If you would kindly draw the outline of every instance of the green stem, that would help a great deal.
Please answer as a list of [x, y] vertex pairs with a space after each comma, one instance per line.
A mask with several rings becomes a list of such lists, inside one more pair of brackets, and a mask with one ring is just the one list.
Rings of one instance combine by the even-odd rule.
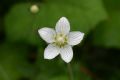
[[74, 80], [72, 68], [70, 63], [67, 64], [69, 76], [69, 80]]

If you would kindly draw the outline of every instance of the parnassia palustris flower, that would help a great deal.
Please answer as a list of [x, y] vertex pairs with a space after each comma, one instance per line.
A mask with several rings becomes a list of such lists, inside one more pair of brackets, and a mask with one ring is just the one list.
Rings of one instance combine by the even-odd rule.
[[47, 59], [52, 59], [59, 55], [60, 53], [61, 58], [67, 63], [68, 63], [72, 60], [73, 56], [73, 53], [72, 46], [79, 44], [82, 40], [84, 36], [84, 33], [80, 32], [81, 31], [76, 31], [70, 32], [70, 24], [67, 18], [65, 17], [61, 17], [63, 18], [59, 18], [61, 19], [56, 23], [55, 30], [51, 28], [44, 27], [44, 28], [38, 30], [38, 32], [42, 39], [48, 43], [49, 44], [45, 49], [44, 54], [44, 58]]

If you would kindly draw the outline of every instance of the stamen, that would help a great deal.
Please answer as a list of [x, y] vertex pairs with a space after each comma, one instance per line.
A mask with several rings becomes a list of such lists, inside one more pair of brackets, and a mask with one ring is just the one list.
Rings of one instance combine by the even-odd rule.
[[62, 47], [66, 45], [67, 44], [67, 40], [68, 40], [66, 35], [62, 34], [57, 34], [55, 37], [55, 42], [54, 42], [57, 46]]

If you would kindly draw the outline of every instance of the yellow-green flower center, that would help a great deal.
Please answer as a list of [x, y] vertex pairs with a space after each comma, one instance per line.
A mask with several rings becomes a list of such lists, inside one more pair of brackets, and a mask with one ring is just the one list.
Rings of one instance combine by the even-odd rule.
[[55, 42], [54, 42], [57, 46], [62, 47], [66, 45], [68, 40], [67, 36], [63, 34], [56, 34], [54, 38]]

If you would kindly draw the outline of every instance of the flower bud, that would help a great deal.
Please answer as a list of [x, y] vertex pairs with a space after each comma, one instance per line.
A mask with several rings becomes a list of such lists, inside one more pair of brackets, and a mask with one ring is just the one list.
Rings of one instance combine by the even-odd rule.
[[37, 5], [33, 5], [30, 7], [30, 11], [33, 13], [38, 13], [39, 11], [39, 7]]

